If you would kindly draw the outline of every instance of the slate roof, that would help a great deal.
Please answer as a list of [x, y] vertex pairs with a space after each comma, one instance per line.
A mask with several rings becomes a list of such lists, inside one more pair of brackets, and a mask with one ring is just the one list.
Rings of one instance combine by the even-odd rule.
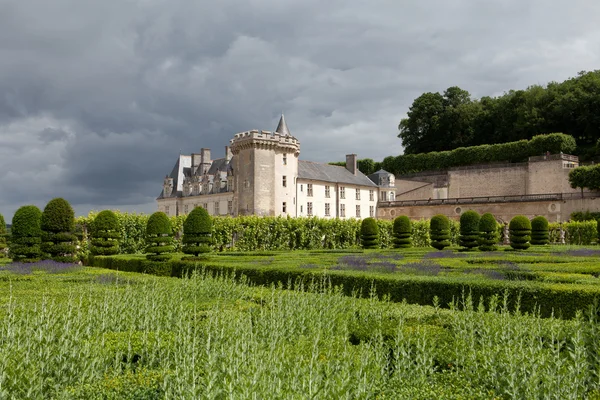
[[[189, 175], [191, 167], [191, 156], [187, 155], [180, 155], [177, 160], [169, 176], [169, 177], [173, 179], [173, 190], [170, 197], [181, 197], [182, 193], [184, 175], [187, 169], [187, 174]], [[158, 198], [164, 198], [163, 194], [164, 190], [162, 190]]]
[[279, 122], [277, 127], [275, 131], [276, 132], [282, 135], [287, 136], [291, 136], [290, 132], [285, 121], [284, 115], [282, 114]]
[[227, 171], [228, 162], [227, 162], [226, 158], [219, 158], [221, 159], [217, 159], [213, 160], [208, 172], [209, 175], [215, 175], [219, 171]]
[[344, 167], [314, 162], [299, 160], [298, 165], [298, 179], [307, 179], [327, 182], [376, 187], [377, 185], [361, 172], [358, 170], [356, 175], [354, 175]]

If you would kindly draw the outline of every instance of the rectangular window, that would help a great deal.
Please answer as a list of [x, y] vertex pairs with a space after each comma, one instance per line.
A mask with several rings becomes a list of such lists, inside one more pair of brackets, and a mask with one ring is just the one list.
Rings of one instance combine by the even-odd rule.
[[186, 205], [188, 204], [184, 205], [184, 213], [187, 214], [188, 212], [188, 205]]
[[357, 188], [356, 191], [356, 200], [360, 200], [360, 189]]
[[301, 183], [300, 188], [300, 192], [304, 191], [303, 190], [303, 186]]
[[214, 203], [214, 213], [215, 215], [219, 215], [220, 213], [219, 207], [219, 203], [218, 201]]
[[287, 180], [286, 176], [283, 176], [282, 182], [283, 186], [283, 187], [287, 187]]
[[169, 215], [169, 211], [170, 207], [169, 206], [165, 206], [165, 212], [168, 216]]
[[389, 200], [391, 201], [395, 201], [395, 197], [394, 192], [390, 192], [389, 195]]
[[312, 197], [313, 195], [313, 185], [311, 184], [307, 184], [307, 196]]
[[233, 204], [231, 203], [234, 203], [230, 200], [229, 202], [228, 200], [228, 214], [232, 215], [233, 213]]
[[330, 186], [326, 185], [328, 186], [325, 186], [325, 196], [326, 198], [330, 198]]
[[381, 201], [387, 201], [387, 192], [385, 191], [383, 191], [379, 194], [381, 194]]
[[203, 208], [208, 211], [208, 203], [203, 203]]
[[345, 204], [340, 204], [340, 217], [345, 217]]
[[301, 214], [303, 211], [303, 207], [304, 206], [300, 205], [300, 210]]
[[283, 156], [283, 165], [287, 165], [287, 154], [284, 153]]
[[282, 212], [285, 213], [286, 213], [286, 202], [283, 202], [282, 205]]
[[312, 216], [313, 212], [313, 204], [312, 202], [308, 202], [307, 205], [307, 214], [308, 216]]
[[345, 187], [340, 187], [340, 197], [341, 199], [345, 199]]
[[370, 217], [374, 217], [374, 206], [370, 206], [370, 211], [369, 209], [370, 215]]
[[374, 201], [374, 190], [369, 190], [369, 199], [370, 201]]
[[359, 218], [360, 218], [361, 214], [360, 216], [360, 205], [356, 205], [356, 217]]
[[330, 203], [325, 203], [325, 216], [330, 216]]

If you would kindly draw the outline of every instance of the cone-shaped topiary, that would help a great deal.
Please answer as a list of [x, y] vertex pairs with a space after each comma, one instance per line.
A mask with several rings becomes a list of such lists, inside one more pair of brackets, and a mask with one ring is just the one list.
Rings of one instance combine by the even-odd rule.
[[472, 210], [468, 210], [460, 216], [460, 229], [459, 244], [467, 250], [471, 250], [475, 248], [479, 245], [479, 237], [480, 239], [479, 229], [480, 215], [476, 211]]
[[482, 251], [494, 251], [498, 249], [497, 244], [499, 240], [498, 228], [498, 224], [494, 216], [490, 213], [486, 213], [481, 216], [479, 223], [479, 231], [480, 235], [479, 244], [479, 249]]
[[379, 228], [375, 219], [371, 217], [364, 219], [361, 224], [361, 243], [363, 248], [368, 249], [373, 249], [379, 247]]
[[517, 250], [525, 250], [530, 247], [531, 233], [531, 223], [527, 217], [518, 215], [512, 218], [509, 224], [510, 244], [511, 247]]
[[171, 254], [174, 250], [171, 223], [167, 215], [163, 212], [155, 212], [149, 217], [146, 228], [146, 249], [147, 259], [155, 261], [166, 261], [171, 258]]
[[0, 258], [5, 258], [6, 256], [6, 252], [7, 246], [6, 239], [7, 233], [6, 228], [6, 224], [4, 218], [2, 214], [0, 214]]
[[598, 239], [597, 241], [599, 245], [600, 243], [600, 219], [598, 219], [597, 222], [597, 227]]
[[115, 213], [110, 210], [102, 210], [95, 218], [93, 222], [90, 226], [90, 253], [93, 255], [113, 255], [119, 253], [119, 248], [120, 230], [119, 221]]
[[42, 241], [41, 221], [42, 213], [39, 208], [33, 205], [27, 205], [19, 208], [15, 213], [12, 220], [11, 237], [11, 242], [9, 248], [9, 257], [15, 261], [26, 262], [36, 262], [40, 260], [42, 253], [40, 246]]
[[531, 236], [531, 245], [545, 245], [549, 244], [549, 228], [548, 221], [545, 217], [541, 216], [537, 216], [531, 220], [531, 227], [532, 231]]
[[41, 220], [42, 238], [42, 244], [41, 248], [43, 252], [48, 254], [53, 260], [59, 262], [72, 263], [77, 261], [76, 250], [77, 237], [73, 234], [74, 228], [74, 212], [70, 204], [64, 198], [55, 198], [50, 201], [44, 209]]
[[406, 216], [399, 216], [394, 220], [393, 227], [393, 240], [394, 248], [408, 248], [412, 247], [412, 225], [410, 219]]
[[188, 215], [183, 225], [183, 237], [182, 241], [183, 245], [183, 253], [190, 254], [197, 256], [202, 253], [207, 253], [211, 251], [210, 246], [212, 242], [212, 219], [206, 210], [201, 207], [196, 207]]
[[444, 215], [438, 214], [431, 218], [430, 223], [430, 232], [431, 246], [439, 250], [440, 250], [451, 245], [450, 240], [450, 223], [448, 218]]

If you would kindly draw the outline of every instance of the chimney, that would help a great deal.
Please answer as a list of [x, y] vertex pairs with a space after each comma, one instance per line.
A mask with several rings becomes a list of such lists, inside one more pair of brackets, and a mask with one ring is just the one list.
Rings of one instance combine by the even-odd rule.
[[201, 154], [197, 153], [192, 153], [192, 167], [194, 167], [194, 171], [201, 163]]
[[230, 148], [229, 146], [225, 146], [225, 155], [226, 161], [230, 161], [232, 157], [232, 153]]
[[350, 171], [353, 175], [357, 175], [357, 155], [355, 154], [350, 154], [346, 155], [346, 169]]
[[210, 149], [205, 148], [201, 148], [201, 154], [200, 158], [201, 166], [201, 174], [206, 174], [208, 171], [212, 162], [211, 159], [211, 153]]

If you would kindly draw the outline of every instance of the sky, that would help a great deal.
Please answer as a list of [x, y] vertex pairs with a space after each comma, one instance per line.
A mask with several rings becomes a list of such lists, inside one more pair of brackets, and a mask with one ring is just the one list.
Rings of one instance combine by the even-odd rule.
[[283, 111], [291, 133], [301, 141], [301, 159], [321, 162], [343, 161], [348, 153], [376, 160], [403, 152], [397, 128], [416, 96], [458, 85], [477, 98], [576, 76], [579, 71], [600, 69], [600, 2], [593, 0], [407, 0], [248, 0], [244, 1], [170, 0], [0, 0], [0, 212], [9, 224], [17, 207], [33, 203], [42, 209], [54, 196], [68, 199], [78, 216], [104, 209], [149, 213], [155, 211], [164, 176], [170, 172], [178, 156], [211, 147], [213, 158], [220, 158], [234, 133], [253, 129], [274, 130]]

